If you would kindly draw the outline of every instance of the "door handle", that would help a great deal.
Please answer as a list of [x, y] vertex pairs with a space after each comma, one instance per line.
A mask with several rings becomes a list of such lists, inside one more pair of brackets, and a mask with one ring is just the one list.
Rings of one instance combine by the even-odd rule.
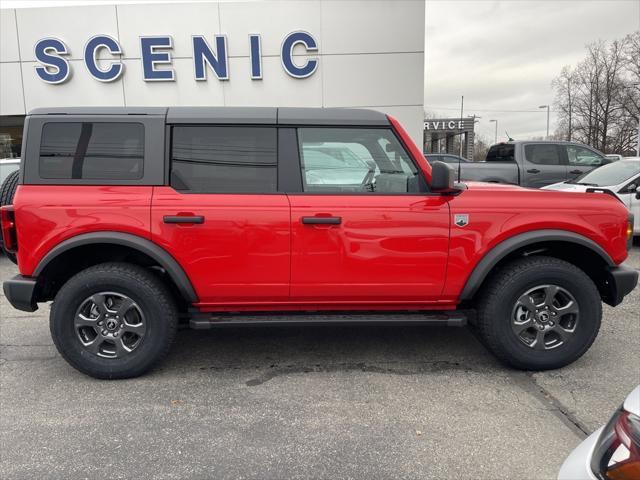
[[580, 170], [573, 170], [568, 173], [573, 174], [581, 174], [584, 172]]
[[204, 223], [204, 216], [200, 216], [194, 215], [190, 216], [174, 215], [168, 215], [163, 217], [164, 224], [200, 224]]
[[527, 173], [530, 173], [535, 174], [540, 173], [540, 170], [536, 169], [531, 169], [527, 170]]
[[326, 224], [334, 225], [341, 224], [342, 218], [340, 217], [324, 217], [313, 216], [309, 217], [301, 217], [301, 223], [313, 225]]

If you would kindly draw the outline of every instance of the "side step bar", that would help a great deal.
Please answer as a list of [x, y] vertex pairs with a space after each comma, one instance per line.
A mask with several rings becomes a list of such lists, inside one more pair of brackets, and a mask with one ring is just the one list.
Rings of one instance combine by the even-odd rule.
[[454, 311], [450, 312], [394, 312], [384, 313], [376, 312], [372, 313], [336, 312], [271, 313], [231, 314], [208, 314], [196, 313], [190, 317], [189, 324], [192, 329], [208, 329], [216, 327], [233, 326], [284, 326], [293, 325], [298, 326], [307, 325], [311, 326], [326, 325], [416, 325], [449, 326], [461, 327], [467, 325], [467, 314], [463, 311]]

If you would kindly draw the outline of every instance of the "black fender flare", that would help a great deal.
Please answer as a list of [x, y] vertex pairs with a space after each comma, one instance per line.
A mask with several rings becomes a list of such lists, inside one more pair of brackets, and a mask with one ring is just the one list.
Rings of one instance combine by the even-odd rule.
[[187, 275], [175, 258], [164, 249], [151, 241], [139, 236], [122, 232], [103, 231], [77, 235], [62, 242], [50, 250], [39, 262], [32, 275], [36, 278], [42, 273], [49, 263], [61, 254], [76, 247], [102, 243], [126, 246], [145, 254], [155, 261], [164, 269], [175, 284], [182, 297], [191, 303], [198, 303], [198, 297]]
[[466, 301], [471, 300], [495, 265], [511, 253], [526, 246], [547, 242], [560, 242], [571, 243], [586, 247], [601, 257], [608, 267], [614, 267], [616, 266], [612, 259], [602, 247], [592, 240], [579, 234], [570, 231], [549, 229], [526, 232], [507, 239], [496, 245], [488, 252], [484, 256], [478, 263], [468, 278], [460, 296], [460, 301]]

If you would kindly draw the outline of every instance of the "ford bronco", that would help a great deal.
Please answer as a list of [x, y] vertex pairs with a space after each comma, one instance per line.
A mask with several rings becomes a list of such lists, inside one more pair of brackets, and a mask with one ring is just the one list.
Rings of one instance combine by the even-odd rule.
[[633, 232], [633, 219], [619, 200], [601, 193], [570, 194], [483, 183], [456, 183], [453, 169], [441, 162], [429, 164], [396, 119], [375, 111], [350, 109], [200, 107], [128, 108], [53, 108], [32, 110], [26, 119], [20, 180], [12, 204], [1, 208], [4, 247], [16, 254], [20, 275], [4, 282], [5, 296], [15, 308], [30, 312], [51, 300], [50, 331], [60, 354], [76, 369], [98, 378], [126, 378], [146, 373], [168, 353], [180, 321], [198, 329], [226, 325], [384, 322], [398, 324], [470, 325], [487, 347], [502, 361], [518, 369], [557, 369], [579, 358], [592, 345], [600, 326], [603, 302], [615, 306], [637, 285], [638, 271], [619, 265], [626, 259]]

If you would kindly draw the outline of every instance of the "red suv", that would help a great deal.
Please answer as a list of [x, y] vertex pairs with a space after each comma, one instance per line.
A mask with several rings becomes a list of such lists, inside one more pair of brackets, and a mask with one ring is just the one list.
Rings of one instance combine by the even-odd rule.
[[637, 285], [638, 273], [622, 266], [632, 238], [633, 220], [618, 199], [599, 193], [571, 194], [481, 183], [454, 184], [454, 172], [441, 161], [430, 166], [399, 123], [390, 116], [369, 110], [272, 108], [89, 108], [33, 110], [26, 119], [20, 182], [12, 205], [1, 208], [5, 248], [16, 253], [20, 275], [3, 283], [5, 294], [16, 309], [35, 311], [38, 303], [52, 300], [49, 328], [60, 354], [78, 370], [99, 378], [124, 378], [142, 374], [167, 355], [180, 319], [199, 329], [224, 324], [350, 322], [426, 323], [459, 325], [469, 322], [497, 358], [520, 369], [559, 368], [577, 359], [592, 345], [601, 323], [601, 300], [615, 306]]

